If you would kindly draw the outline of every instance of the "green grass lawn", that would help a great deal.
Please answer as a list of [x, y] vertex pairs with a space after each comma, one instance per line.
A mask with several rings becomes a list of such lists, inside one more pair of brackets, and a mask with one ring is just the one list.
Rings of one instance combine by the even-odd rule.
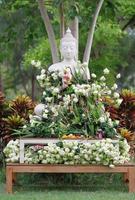
[[122, 175], [109, 175], [111, 174], [103, 175], [95, 175], [97, 174], [84, 175], [64, 176], [58, 176], [58, 175], [43, 177], [43, 176], [27, 174], [28, 175], [19, 175], [17, 179], [17, 183], [14, 187], [14, 194], [10, 195], [5, 193], [5, 179], [4, 174], [2, 171], [0, 174], [0, 200], [135, 200], [135, 194], [129, 194], [128, 189], [126, 184], [122, 183]]

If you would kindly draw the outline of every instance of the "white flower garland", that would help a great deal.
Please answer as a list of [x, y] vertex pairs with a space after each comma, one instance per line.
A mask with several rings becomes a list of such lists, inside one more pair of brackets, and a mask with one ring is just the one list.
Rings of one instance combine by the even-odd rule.
[[[27, 147], [25, 150], [25, 163], [32, 164], [36, 164], [40, 163], [45, 164], [57, 164], [72, 165], [81, 164], [85, 165], [90, 164], [97, 164], [106, 165], [112, 167], [119, 164], [124, 164], [124, 163], [129, 161], [130, 160], [129, 151], [130, 147], [127, 142], [126, 140], [120, 140], [116, 143], [112, 142], [114, 141], [110, 139], [102, 139], [104, 140], [100, 140], [93, 143], [80, 143], [76, 141], [70, 142], [72, 141], [60, 141], [60, 142], [56, 144], [52, 143], [47, 145], [42, 146], [38, 145]], [[6, 162], [19, 162], [19, 140], [14, 140], [16, 141], [11, 140], [7, 145], [4, 150], [4, 151], [6, 158]]]

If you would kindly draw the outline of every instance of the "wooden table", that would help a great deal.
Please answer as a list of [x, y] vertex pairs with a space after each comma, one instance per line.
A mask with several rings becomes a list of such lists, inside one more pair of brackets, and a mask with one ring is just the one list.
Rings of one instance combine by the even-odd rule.
[[123, 173], [124, 175], [124, 180], [129, 182], [128, 186], [129, 188], [129, 192], [135, 192], [135, 165], [131, 164], [115, 166], [114, 168], [111, 168], [107, 166], [97, 165], [54, 165], [47, 164], [49, 165], [39, 164], [30, 164], [8, 163], [6, 167], [6, 192], [8, 193], [12, 193], [13, 191], [13, 181], [15, 181], [15, 177], [16, 173]]

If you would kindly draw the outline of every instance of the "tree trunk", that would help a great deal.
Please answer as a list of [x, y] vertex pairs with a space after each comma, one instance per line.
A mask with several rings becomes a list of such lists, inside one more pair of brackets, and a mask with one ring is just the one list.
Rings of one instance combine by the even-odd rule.
[[57, 46], [55, 39], [55, 37], [53, 29], [51, 24], [50, 21], [47, 11], [46, 7], [44, 3], [46, 1], [42, 0], [38, 0], [38, 3], [40, 11], [43, 21], [45, 25], [45, 26], [48, 36], [51, 48], [52, 57], [53, 63], [55, 63], [59, 61], [59, 56]]
[[92, 23], [92, 25], [89, 30], [88, 35], [87, 41], [84, 54], [83, 58], [83, 62], [85, 62], [89, 63], [90, 55], [91, 55], [91, 51], [93, 40], [94, 33], [95, 29], [98, 16], [104, 1], [105, 0], [99, 0], [99, 4], [98, 2], [93, 18]]
[[76, 39], [77, 43], [77, 54], [76, 58], [78, 61], [78, 48], [79, 44], [78, 46], [79, 41], [78, 43], [79, 39], [79, 22], [78, 17], [75, 17], [73, 21], [71, 22], [70, 26], [71, 32]]
[[34, 73], [32, 73], [31, 86], [31, 96], [33, 102], [35, 99], [35, 77]]
[[0, 64], [0, 90], [2, 93], [3, 91], [3, 87], [2, 74], [2, 69], [1, 68], [2, 68]]
[[60, 10], [60, 33], [61, 39], [64, 35], [65, 33], [65, 28], [64, 15], [64, 7], [63, 2], [61, 2], [59, 10]]

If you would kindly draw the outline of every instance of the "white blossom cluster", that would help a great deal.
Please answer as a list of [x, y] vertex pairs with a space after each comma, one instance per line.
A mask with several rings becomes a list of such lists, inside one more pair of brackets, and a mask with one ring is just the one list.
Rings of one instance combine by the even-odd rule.
[[109, 123], [107, 124], [111, 127], [115, 127], [117, 125], [118, 127], [119, 123], [119, 120], [112, 120], [110, 117], [110, 113], [109, 112], [105, 112], [105, 109], [103, 113], [102, 111], [102, 114], [99, 119], [100, 124], [101, 123], [106, 123], [104, 122]]
[[19, 161], [19, 148], [20, 150], [19, 144], [20, 144], [18, 139], [14, 140], [16, 141], [10, 140], [4, 150], [4, 154], [6, 155], [6, 162], [9, 162], [14, 163]]
[[82, 95], [88, 97], [90, 93], [90, 90], [91, 88], [89, 84], [75, 84], [77, 85], [72, 85], [73, 89], [75, 93], [75, 94], [80, 95]]
[[40, 69], [41, 67], [41, 62], [38, 60], [39, 61], [31, 60], [31, 64], [32, 66], [37, 68]]
[[[129, 161], [130, 160], [129, 151], [130, 148], [126, 140], [118, 140], [117, 142], [110, 139], [104, 139], [91, 143], [93, 142], [87, 142], [85, 143], [76, 141], [70, 142], [72, 141], [60, 141], [60, 146], [57, 142], [56, 144], [52, 143], [42, 146], [31, 146], [26, 148], [25, 151], [25, 163], [30, 163], [30, 164], [34, 163], [51, 164], [59, 164], [70, 165], [81, 164], [85, 165], [90, 164], [99, 164], [106, 165], [112, 167], [119, 164], [124, 164], [124, 163]], [[4, 150], [4, 151], [6, 158], [6, 162], [18, 162], [19, 160], [19, 141], [17, 140], [15, 141], [10, 141]]]

